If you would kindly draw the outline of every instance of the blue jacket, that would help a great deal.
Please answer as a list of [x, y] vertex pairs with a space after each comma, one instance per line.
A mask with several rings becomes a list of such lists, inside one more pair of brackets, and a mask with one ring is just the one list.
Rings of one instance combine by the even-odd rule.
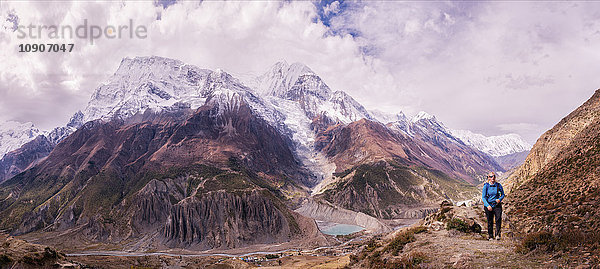
[[496, 200], [498, 199], [498, 200], [502, 201], [505, 196], [505, 194], [502, 185], [498, 182], [494, 183], [496, 184], [490, 185], [489, 183], [485, 183], [483, 188], [482, 195], [482, 200], [485, 206], [490, 206], [495, 207], [497, 204]]

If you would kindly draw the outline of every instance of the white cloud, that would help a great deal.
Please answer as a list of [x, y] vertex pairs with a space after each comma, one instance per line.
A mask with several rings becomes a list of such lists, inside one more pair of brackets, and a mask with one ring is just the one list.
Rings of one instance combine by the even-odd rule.
[[498, 124], [497, 126], [500, 131], [507, 133], [515, 133], [519, 134], [523, 137], [533, 141], [529, 143], [532, 144], [540, 135], [539, 131], [541, 127], [537, 124], [527, 123], [506, 123], [502, 124]]
[[[330, 17], [330, 28], [319, 21], [317, 6], [310, 2], [178, 2], [165, 9], [150, 2], [120, 2], [98, 3], [79, 1], [58, 3], [36, 2], [0, 2], [3, 25], [0, 29], [0, 58], [3, 68], [0, 72], [0, 120], [32, 121], [42, 128], [49, 128], [64, 123], [73, 112], [84, 107], [92, 91], [115, 71], [122, 57], [156, 55], [179, 59], [188, 63], [211, 69], [219, 68], [236, 73], [263, 70], [279, 59], [304, 62], [320, 75], [333, 89], [346, 91], [367, 107], [396, 112], [401, 109], [409, 115], [421, 110], [430, 111], [452, 128], [467, 129], [490, 135], [505, 133], [507, 124], [529, 123], [534, 130], [516, 130], [530, 142], [589, 97], [600, 84], [600, 52], [595, 45], [600, 43], [600, 5], [595, 3], [511, 2], [386, 2], [332, 3], [324, 7], [323, 13]], [[29, 42], [68, 42], [72, 40], [19, 40], [4, 21], [10, 11], [19, 16], [19, 23], [78, 25], [85, 19], [94, 24], [109, 25], [128, 24], [131, 18], [136, 24], [148, 26], [148, 39], [97, 40], [93, 46], [84, 40], [74, 40], [76, 48], [72, 53], [16, 53], [18, 44]]]
[[375, 56], [392, 76], [395, 86], [381, 92], [371, 100], [387, 107], [394, 105], [429, 111], [453, 128], [470, 129], [490, 135], [507, 131], [497, 126], [508, 122], [529, 122], [536, 126], [534, 131], [524, 129], [521, 133], [531, 142], [592, 95], [593, 91], [600, 86], [600, 77], [596, 74], [600, 67], [600, 55], [593, 44], [600, 41], [599, 26], [600, 5], [596, 3], [502, 2], [429, 2], [409, 3], [379, 2], [347, 10], [332, 26], [341, 29], [351, 27], [361, 33], [364, 46], [374, 47]]

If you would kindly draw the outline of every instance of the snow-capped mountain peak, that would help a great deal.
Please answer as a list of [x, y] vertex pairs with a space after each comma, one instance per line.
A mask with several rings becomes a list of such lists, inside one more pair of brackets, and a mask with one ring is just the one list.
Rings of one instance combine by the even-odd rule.
[[494, 157], [503, 156], [519, 152], [530, 150], [532, 146], [521, 138], [519, 135], [514, 133], [496, 136], [491, 136], [487, 137], [481, 134], [474, 133], [467, 130], [450, 130], [453, 136], [457, 137], [466, 144], [473, 147]]
[[415, 123], [420, 121], [423, 120], [433, 121], [437, 121], [438, 120], [434, 117], [436, 116], [431, 115], [424, 111], [420, 111], [420, 112], [415, 115], [415, 116], [411, 118], [411, 122]]
[[35, 124], [30, 122], [22, 123], [14, 121], [7, 121], [5, 122], [0, 122], [0, 159], [7, 153], [18, 148], [24, 144], [32, 140], [39, 135], [45, 134], [33, 125]]
[[487, 137], [481, 134], [474, 133], [467, 130], [454, 130], [447, 127], [434, 116], [426, 112], [422, 111], [411, 118], [412, 126], [401, 126], [409, 132], [411, 128], [426, 127], [431, 127], [437, 132], [443, 133], [448, 136], [452, 137], [461, 141], [465, 144], [489, 155], [494, 157], [503, 156], [515, 153], [529, 150], [532, 146], [526, 142], [517, 134], [507, 134]]
[[373, 118], [382, 123], [385, 124], [393, 122], [403, 121], [407, 121], [408, 119], [405, 114], [401, 111], [397, 113], [391, 113], [385, 112], [378, 110], [374, 109], [376, 110], [369, 110], [370, 115], [374, 117]]
[[301, 76], [306, 75], [315, 75], [313, 71], [304, 64], [298, 63], [289, 64], [284, 60], [275, 64], [265, 73], [249, 81], [243, 81], [249, 86], [262, 96], [276, 96], [281, 98], [285, 98], [288, 92]]
[[211, 105], [218, 108], [218, 113], [222, 114], [228, 111], [234, 111], [238, 110], [242, 104], [243, 100], [242, 96], [237, 92], [227, 89], [221, 89], [213, 92], [207, 99], [206, 104]]
[[117, 75], [125, 75], [130, 77], [133, 79], [146, 76], [154, 76], [162, 74], [170, 73], [185, 64], [179, 60], [155, 56], [150, 56], [148, 57], [142, 57], [126, 58], [122, 59], [120, 65], [115, 73]]
[[443, 134], [449, 136], [453, 138], [448, 129], [441, 121], [438, 121], [436, 117], [424, 111], [418, 112], [418, 114], [411, 118], [411, 128], [421, 128], [430, 129]]
[[179, 102], [189, 103], [193, 109], [205, 103], [207, 93], [202, 91], [202, 86], [218, 80], [222, 77], [224, 72], [214, 72], [185, 64], [177, 60], [153, 56], [149, 57], [124, 58], [113, 76], [103, 85], [96, 89], [83, 113], [85, 122], [97, 119], [109, 119], [113, 117], [125, 118], [148, 109], [158, 111]]

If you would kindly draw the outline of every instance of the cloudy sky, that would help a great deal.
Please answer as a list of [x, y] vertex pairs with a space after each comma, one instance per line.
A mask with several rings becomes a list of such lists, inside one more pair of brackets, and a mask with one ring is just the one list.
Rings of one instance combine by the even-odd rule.
[[[73, 113], [84, 108], [92, 92], [114, 72], [123, 57], [154, 55], [179, 59], [187, 63], [211, 69], [220, 68], [233, 73], [260, 72], [278, 60], [300, 61], [312, 68], [333, 90], [344, 90], [368, 108], [392, 112], [403, 111], [410, 116], [423, 109], [455, 129], [467, 129], [487, 135], [518, 133], [531, 143], [541, 134], [590, 97], [600, 86], [600, 3], [580, 2], [526, 2], [522, 1], [490, 2], [301, 2], [191, 2], [120, 2], [98, 3], [86, 1], [50, 3], [45, 1], [30, 3], [1, 1], [0, 9], [0, 121], [30, 121], [40, 128], [46, 129], [65, 124]], [[147, 38], [97, 39], [93, 44], [84, 39], [19, 39], [14, 27], [33, 25], [81, 25], [86, 18], [90, 24], [101, 25], [142, 25], [148, 28]], [[24, 43], [76, 43], [71, 53], [18, 53], [18, 45]]]

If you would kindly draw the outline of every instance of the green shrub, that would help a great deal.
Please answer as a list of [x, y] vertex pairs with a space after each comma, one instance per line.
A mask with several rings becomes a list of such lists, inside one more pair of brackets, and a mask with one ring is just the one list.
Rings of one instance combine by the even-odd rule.
[[414, 252], [397, 259], [382, 259], [381, 256], [371, 256], [367, 264], [367, 268], [403, 269], [414, 268], [421, 268], [419, 265], [428, 261], [427, 257], [421, 252]]
[[32, 257], [28, 255], [24, 256], [23, 256], [22, 260], [25, 264], [34, 265], [41, 265], [41, 264], [38, 258]]
[[482, 229], [482, 228], [479, 224], [475, 223], [471, 226], [471, 231], [478, 234], [481, 233]]
[[452, 211], [452, 207], [446, 206], [444, 207], [442, 207], [435, 218], [435, 220], [440, 221], [444, 221], [446, 218], [446, 213], [450, 212], [451, 209]]
[[44, 248], [43, 257], [45, 259], [55, 259], [59, 257], [59, 254], [54, 250], [49, 247]]
[[374, 239], [372, 239], [367, 242], [367, 245], [365, 249], [365, 252], [371, 252], [380, 246], [379, 245]]
[[423, 226], [416, 226], [418, 227], [413, 227], [401, 232], [384, 248], [384, 252], [391, 252], [395, 257], [401, 251], [406, 244], [416, 241], [415, 235], [427, 231], [427, 227]]
[[453, 218], [447, 222], [446, 226], [446, 230], [449, 230], [454, 229], [462, 232], [467, 233], [471, 232], [471, 227], [466, 223], [462, 220], [457, 218]]
[[592, 232], [585, 232], [577, 230], [566, 230], [555, 234], [545, 231], [536, 232], [528, 234], [524, 237], [519, 246], [517, 246], [517, 250], [523, 253], [526, 253], [533, 250], [539, 250], [548, 252], [566, 250], [573, 247], [579, 247], [584, 246], [591, 247], [600, 242], [600, 232], [596, 231]]

